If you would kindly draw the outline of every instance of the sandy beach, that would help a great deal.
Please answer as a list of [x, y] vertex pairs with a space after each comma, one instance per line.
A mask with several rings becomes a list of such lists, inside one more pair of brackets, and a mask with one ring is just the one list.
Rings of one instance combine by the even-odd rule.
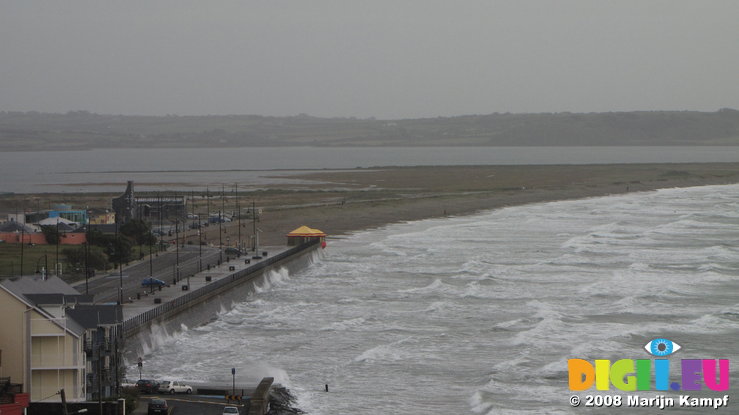
[[[349, 172], [304, 174], [297, 177], [318, 182], [303, 192], [265, 196], [261, 200], [266, 207], [263, 219], [259, 226], [264, 232], [263, 242], [273, 244], [284, 242], [283, 234], [303, 224], [320, 229], [334, 237], [360, 230], [379, 227], [391, 223], [438, 217], [465, 215], [506, 206], [558, 200], [583, 198], [628, 192], [648, 191], [663, 188], [739, 183], [739, 163], [712, 164], [657, 164], [529, 166], [456, 166], [361, 169]], [[288, 200], [297, 206], [287, 206]]]
[[[302, 181], [297, 184], [285, 184], [256, 187], [240, 186], [239, 204], [243, 208], [254, 203], [264, 211], [259, 224], [262, 245], [279, 245], [285, 242], [285, 234], [302, 225], [321, 229], [334, 238], [361, 230], [379, 227], [392, 223], [438, 217], [463, 215], [512, 205], [599, 196], [629, 192], [648, 191], [663, 188], [739, 183], [739, 163], [670, 163], [664, 164], [465, 166], [383, 167], [337, 171], [319, 171], [291, 176]], [[110, 208], [111, 198], [120, 194], [84, 193], [78, 194], [61, 193], [57, 194], [20, 194], [0, 196], [0, 213], [4, 216], [24, 207], [32, 209], [62, 202], [78, 206]], [[235, 245], [238, 232], [238, 222], [225, 225], [221, 236], [215, 226], [206, 227], [205, 238], [213, 244]], [[247, 242], [253, 226], [249, 220], [242, 222], [242, 241]], [[217, 194], [211, 193], [210, 213], [223, 208]], [[224, 211], [236, 210], [236, 199], [232, 196], [226, 198]], [[196, 196], [196, 211], [202, 215], [206, 212], [205, 200]], [[195, 244], [198, 236], [191, 231], [189, 240]]]

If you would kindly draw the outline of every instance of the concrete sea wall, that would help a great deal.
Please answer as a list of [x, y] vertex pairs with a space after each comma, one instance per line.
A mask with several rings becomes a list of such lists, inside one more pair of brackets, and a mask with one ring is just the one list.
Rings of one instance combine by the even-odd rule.
[[259, 287], [264, 285], [270, 277], [284, 273], [295, 273], [310, 265], [319, 253], [317, 249], [320, 245], [316, 243], [310, 243], [291, 249], [281, 258], [274, 257], [272, 261], [256, 269], [251, 268], [237, 272], [201, 293], [194, 291], [184, 298], [164, 304], [156, 309], [124, 323], [125, 340], [124, 359], [129, 362], [134, 362], [141, 356], [157, 348], [167, 339], [183, 329], [183, 325], [189, 328], [204, 324], [216, 319], [219, 313], [230, 310], [234, 303], [243, 301]]

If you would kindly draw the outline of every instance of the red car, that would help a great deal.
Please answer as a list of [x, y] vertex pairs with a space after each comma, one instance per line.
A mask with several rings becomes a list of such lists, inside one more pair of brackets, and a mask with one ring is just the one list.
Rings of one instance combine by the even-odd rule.
[[149, 393], [147, 394], [157, 393], [160, 385], [157, 381], [153, 380], [143, 379], [136, 382], [136, 386], [140, 393]]

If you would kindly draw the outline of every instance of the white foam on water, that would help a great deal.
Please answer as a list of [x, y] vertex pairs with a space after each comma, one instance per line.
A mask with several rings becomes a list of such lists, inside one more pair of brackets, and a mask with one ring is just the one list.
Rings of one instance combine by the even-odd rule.
[[367, 320], [361, 317], [356, 318], [342, 321], [338, 322], [334, 322], [324, 327], [320, 328], [321, 331], [340, 331], [360, 329], [363, 325], [364, 326]]
[[[363, 232], [332, 242], [311, 259], [313, 265], [293, 275], [281, 270], [269, 272], [255, 293], [210, 324], [173, 335], [163, 332], [150, 348], [146, 362], [154, 374], [180, 374], [211, 381], [223, 380], [233, 363], [241, 373], [276, 375], [297, 394], [299, 404], [312, 414], [439, 413], [510, 414], [527, 413], [577, 413], [568, 405], [566, 359], [642, 358], [647, 340], [670, 336], [684, 346], [686, 355], [707, 356], [714, 344], [726, 345], [722, 357], [739, 359], [739, 307], [736, 300], [739, 247], [739, 185], [678, 189], [504, 208], [467, 217], [403, 223]], [[324, 383], [331, 385], [331, 393], [322, 392]]]

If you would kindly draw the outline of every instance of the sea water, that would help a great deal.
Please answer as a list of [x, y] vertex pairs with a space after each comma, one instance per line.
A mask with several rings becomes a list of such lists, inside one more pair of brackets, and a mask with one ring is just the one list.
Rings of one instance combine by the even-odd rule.
[[0, 193], [124, 191], [126, 181], [133, 180], [138, 191], [202, 191], [208, 186], [218, 189], [224, 184], [240, 183], [241, 188], [305, 183], [291, 176], [310, 170], [367, 168], [377, 166], [500, 165], [599, 164], [626, 163], [734, 162], [739, 161], [739, 146], [681, 146], [535, 147], [462, 147], [252, 147], [230, 148], [157, 148], [93, 149], [82, 151], [0, 152]]
[[[153, 377], [172, 377], [197, 382], [231, 383], [231, 367], [236, 369], [236, 382], [255, 384], [261, 376], [273, 376], [298, 396], [298, 406], [312, 414], [436, 414], [581, 413], [584, 409], [569, 406], [567, 359], [650, 359], [643, 346], [654, 338], [667, 338], [682, 345], [677, 358], [732, 359], [731, 377], [735, 384], [739, 348], [739, 185], [677, 189], [511, 207], [471, 216], [411, 222], [363, 232], [331, 242], [310, 267], [292, 276], [279, 269], [254, 293], [207, 325], [189, 328], [168, 337], [145, 358], [147, 372]], [[598, 391], [594, 389], [578, 394], [627, 395], [620, 390]], [[613, 413], [632, 413], [623, 407]]]

